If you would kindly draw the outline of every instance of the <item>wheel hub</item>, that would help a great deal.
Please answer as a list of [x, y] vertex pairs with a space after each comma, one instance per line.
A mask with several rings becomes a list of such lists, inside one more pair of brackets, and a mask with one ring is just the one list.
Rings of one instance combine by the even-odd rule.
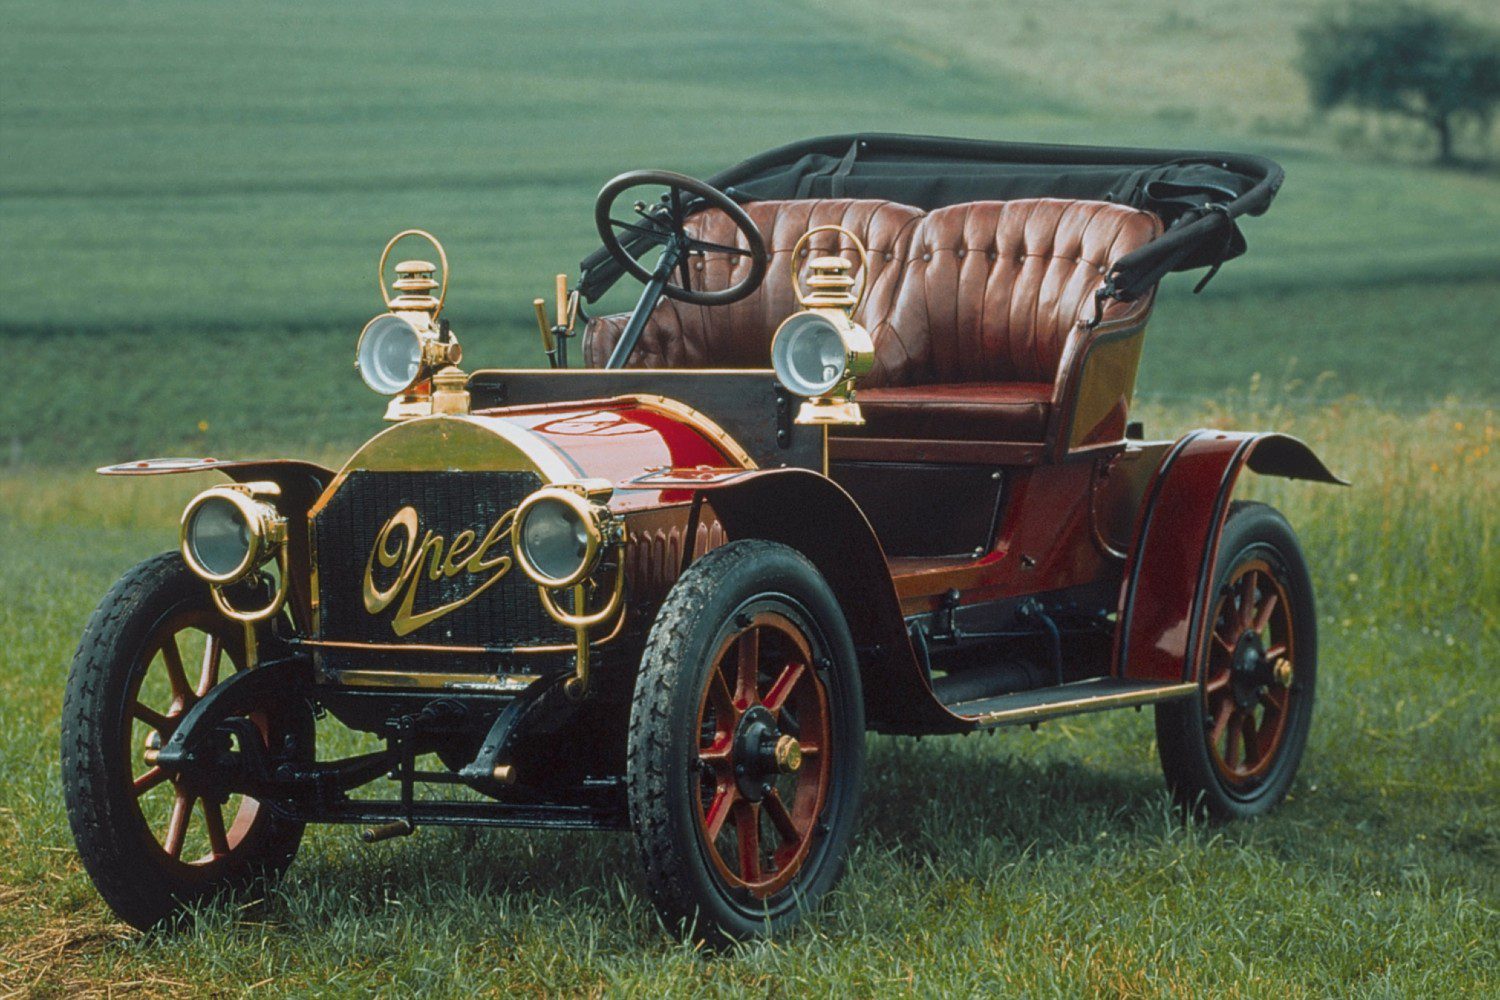
[[738, 722], [731, 746], [731, 754], [737, 786], [746, 799], [757, 803], [769, 793], [770, 782], [776, 775], [795, 772], [802, 764], [802, 750], [799, 742], [789, 735], [781, 733], [772, 712], [762, 705], [756, 705], [745, 711]]
[[1242, 709], [1252, 708], [1257, 702], [1261, 690], [1275, 679], [1273, 675], [1273, 666], [1268, 658], [1260, 635], [1253, 631], [1245, 631], [1236, 644], [1231, 661], [1231, 686], [1235, 702]]

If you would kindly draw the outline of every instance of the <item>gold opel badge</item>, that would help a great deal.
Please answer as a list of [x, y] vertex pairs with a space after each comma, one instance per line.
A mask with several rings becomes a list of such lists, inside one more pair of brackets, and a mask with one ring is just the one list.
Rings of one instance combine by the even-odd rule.
[[[505, 511], [480, 538], [473, 530], [462, 530], [448, 543], [443, 536], [430, 530], [421, 532], [417, 510], [405, 505], [380, 528], [367, 561], [362, 588], [364, 605], [370, 615], [378, 615], [400, 600], [390, 625], [397, 636], [406, 635], [468, 604], [504, 577], [514, 564], [511, 555], [496, 551], [507, 541], [516, 510]], [[415, 607], [417, 591], [423, 577], [433, 581], [454, 577], [462, 573], [481, 579], [464, 598], [420, 612]], [[400, 567], [395, 578], [388, 586], [382, 587], [375, 580], [377, 562], [383, 568]]]

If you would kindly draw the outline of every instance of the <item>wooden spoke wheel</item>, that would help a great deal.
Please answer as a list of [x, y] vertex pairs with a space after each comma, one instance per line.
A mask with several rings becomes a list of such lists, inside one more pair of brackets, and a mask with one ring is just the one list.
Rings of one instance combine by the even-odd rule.
[[671, 590], [650, 633], [638, 676], [628, 738], [627, 787], [631, 818], [650, 896], [667, 923], [715, 945], [774, 932], [794, 922], [837, 882], [853, 828], [864, 761], [862, 698], [850, 635], [837, 601], [818, 571], [798, 552], [778, 544], [748, 539], [723, 546], [694, 563]]
[[[179, 555], [173, 552], [141, 563], [116, 583], [90, 619], [71, 670], [63, 713], [63, 776], [66, 807], [82, 861], [106, 902], [125, 921], [143, 929], [170, 919], [188, 903], [220, 889], [243, 886], [256, 878], [279, 874], [290, 862], [300, 841], [302, 826], [279, 818], [264, 804], [244, 795], [217, 795], [187, 786], [157, 765], [156, 756], [187, 712], [233, 671], [244, 668], [243, 627], [224, 618], [213, 606], [206, 585], [189, 571]], [[312, 718], [305, 705], [279, 705], [228, 721], [222, 732], [221, 750], [232, 755], [251, 739], [272, 756], [312, 755]]]
[[1158, 750], [1169, 785], [1182, 805], [1222, 820], [1264, 814], [1287, 795], [1302, 755], [1310, 725], [1316, 674], [1316, 625], [1310, 578], [1297, 539], [1284, 518], [1272, 508], [1255, 502], [1233, 504], [1221, 541], [1200, 676], [1201, 698], [1157, 706]]
[[[179, 782], [170, 779], [155, 763], [156, 752], [169, 740], [182, 716], [218, 683], [222, 674], [243, 668], [240, 626], [211, 611], [192, 608], [163, 619], [142, 653], [145, 668], [136, 672], [126, 701], [133, 724], [125, 734], [132, 772], [131, 785], [141, 820], [149, 827], [166, 858], [198, 868], [225, 861], [244, 844], [262, 807], [256, 800], [235, 794], [221, 802], [196, 794]], [[246, 717], [263, 746], [270, 732], [264, 712]]]
[[742, 612], [742, 623], [721, 644], [703, 690], [699, 711], [701, 792], [700, 823], [715, 866], [724, 881], [761, 899], [785, 887], [804, 863], [818, 827], [828, 788], [830, 731], [827, 690], [814, 667], [812, 649], [798, 625], [776, 610], [765, 610], [751, 616]]
[[1290, 604], [1286, 589], [1267, 560], [1254, 557], [1232, 569], [1212, 618], [1214, 624], [1203, 691], [1205, 715], [1209, 721], [1208, 746], [1215, 767], [1223, 781], [1240, 788], [1261, 780], [1275, 760], [1287, 730], [1292, 684], [1295, 677], [1295, 650]]

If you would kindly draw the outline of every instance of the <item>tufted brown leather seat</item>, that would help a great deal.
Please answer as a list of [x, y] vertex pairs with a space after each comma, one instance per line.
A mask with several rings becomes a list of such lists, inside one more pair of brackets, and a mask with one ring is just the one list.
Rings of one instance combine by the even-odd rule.
[[[838, 435], [885, 439], [1038, 442], [1045, 441], [1062, 386], [1061, 373], [1074, 331], [1093, 316], [1093, 296], [1112, 262], [1160, 235], [1160, 222], [1153, 214], [1110, 203], [1049, 198], [964, 203], [924, 213], [910, 206], [875, 200], [766, 201], [745, 206], [765, 236], [772, 258], [764, 285], [750, 297], [727, 307], [696, 307], [663, 299], [656, 308], [631, 359], [631, 367], [758, 368], [768, 365], [770, 341], [779, 322], [797, 308], [786, 261], [798, 239], [811, 227], [834, 222], [852, 229], [870, 247], [870, 290], [854, 319], [871, 331], [876, 349], [875, 368], [860, 380], [858, 397], [867, 425], [837, 430]], [[602, 367], [624, 327], [626, 316], [591, 319], [585, 334], [585, 363]], [[695, 285], [726, 288], [743, 262], [727, 254], [694, 257]], [[725, 215], [710, 211], [690, 220], [690, 229], [703, 239], [726, 244], [738, 235]], [[1106, 320], [1149, 309], [1151, 296], [1133, 303], [1108, 302]], [[812, 256], [849, 249], [830, 232], [811, 239]]]
[[[1161, 225], [1153, 214], [1103, 202], [1028, 199], [1005, 202], [972, 202], [934, 210], [913, 230], [907, 265], [886, 313], [871, 327], [878, 357], [858, 396], [868, 424], [855, 433], [863, 437], [959, 440], [1040, 441], [1045, 437], [1059, 382], [1059, 369], [1069, 336], [1079, 323], [1093, 318], [1093, 297], [1111, 263], [1159, 235]], [[1110, 301], [1106, 319], [1142, 305]]]
[[[871, 288], [854, 319], [865, 324], [886, 307], [905, 258], [906, 243], [922, 212], [916, 208], [883, 200], [831, 199], [753, 202], [743, 206], [763, 235], [770, 261], [764, 283], [747, 298], [727, 306], [701, 307], [663, 298], [656, 307], [630, 359], [629, 367], [701, 368], [764, 368], [769, 365], [771, 337], [781, 322], [798, 308], [790, 276], [789, 257], [799, 239], [812, 227], [835, 223], [853, 231], [869, 251]], [[743, 258], [721, 253], [694, 254], [692, 261], [694, 288], [726, 288], [739, 278], [735, 270], [748, 267]], [[585, 328], [584, 355], [587, 366], [603, 367], [629, 317], [618, 315], [593, 318]], [[726, 215], [709, 210], [687, 220], [689, 235], [720, 244], [745, 246], [745, 241]], [[839, 233], [818, 233], [810, 240], [808, 257], [843, 252], [853, 259], [852, 249]]]

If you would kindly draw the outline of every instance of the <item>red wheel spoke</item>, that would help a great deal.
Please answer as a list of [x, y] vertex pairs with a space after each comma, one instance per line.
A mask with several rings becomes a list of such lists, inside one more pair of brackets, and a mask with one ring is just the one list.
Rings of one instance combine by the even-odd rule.
[[1287, 652], [1287, 647], [1283, 644], [1278, 644], [1272, 646], [1267, 649], [1265, 655], [1268, 661], [1273, 663], [1285, 657]]
[[795, 662], [786, 666], [766, 694], [764, 700], [765, 706], [774, 713], [780, 712], [792, 690], [801, 679], [806, 670], [806, 664]]
[[1273, 591], [1267, 594], [1252, 627], [1254, 631], [1261, 632], [1267, 627], [1277, 606], [1278, 600], [1277, 594]]
[[138, 701], [133, 704], [131, 714], [137, 719], [164, 736], [169, 735], [173, 727], [173, 721], [166, 716], [144, 705]]
[[161, 652], [166, 668], [171, 690], [176, 699], [184, 702], [192, 698], [193, 693], [186, 677], [180, 652], [176, 643], [176, 635], [168, 636], [161, 649]]
[[1258, 574], [1252, 571], [1245, 574], [1242, 580], [1241, 585], [1239, 615], [1239, 622], [1241, 629], [1249, 629], [1254, 621], [1255, 609], [1256, 580]]
[[183, 791], [179, 790], [173, 804], [163, 844], [164, 851], [172, 858], [180, 858], [195, 798]]
[[716, 665], [711, 672], [708, 688], [708, 700], [717, 715], [717, 728], [724, 732], [732, 732], [739, 715], [729, 688], [722, 672]]
[[739, 799], [738, 789], [733, 782], [724, 782], [717, 787], [713, 798], [705, 814], [705, 822], [708, 840], [711, 844], [719, 835], [726, 821]]
[[1216, 745], [1222, 736], [1234, 710], [1234, 701], [1226, 697], [1221, 703], [1215, 715], [1214, 723], [1209, 736], [1209, 742]]
[[821, 744], [807, 740], [799, 739], [799, 745], [801, 752], [801, 756], [805, 759], [818, 755], [822, 749]]
[[222, 650], [222, 644], [218, 637], [210, 635], [206, 641], [202, 660], [200, 678], [195, 694], [201, 698], [218, 683], [219, 669]]
[[134, 794], [139, 797], [167, 780], [167, 773], [158, 766], [153, 766], [138, 777], [134, 779], [132, 786]]
[[803, 834], [797, 828], [792, 816], [781, 799], [778, 792], [773, 790], [764, 798], [763, 803], [768, 817], [785, 845], [791, 848], [800, 843]]
[[741, 708], [751, 707], [759, 701], [758, 677], [760, 660], [759, 645], [759, 629], [751, 626], [738, 638], [737, 677], [735, 700]]
[[1213, 694], [1225, 688], [1230, 683], [1231, 672], [1227, 666], [1217, 671], [1206, 681], [1205, 689], [1209, 694]]
[[700, 750], [699, 755], [700, 760], [707, 763], [716, 770], [725, 770], [731, 765], [731, 739], [726, 733], [722, 740], [717, 740], [710, 746]]
[[213, 858], [220, 858], [229, 854], [230, 848], [225, 829], [221, 806], [216, 803], [210, 803], [205, 799], [200, 800], [202, 805], [206, 829]]
[[748, 882], [756, 882], [762, 878], [759, 823], [760, 819], [760, 808], [758, 804], [745, 801], [741, 801], [735, 805], [735, 824], [738, 843], [741, 878]]

